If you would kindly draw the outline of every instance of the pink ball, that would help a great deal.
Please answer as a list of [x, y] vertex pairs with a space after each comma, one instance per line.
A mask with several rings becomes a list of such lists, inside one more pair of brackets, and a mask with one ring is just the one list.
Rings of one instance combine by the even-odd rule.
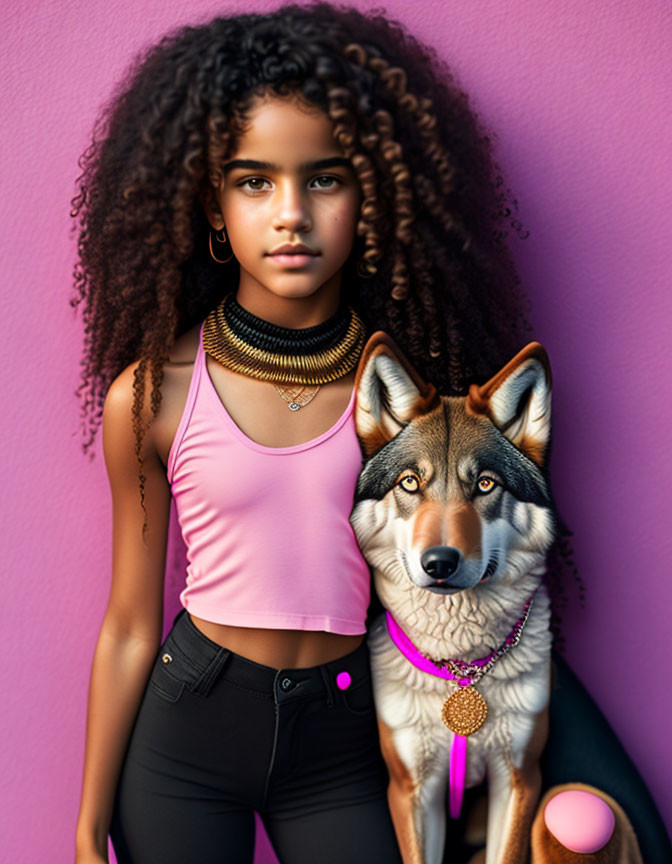
[[544, 809], [544, 817], [547, 828], [561, 844], [571, 851], [586, 854], [594, 853], [604, 847], [612, 835], [615, 823], [614, 813], [605, 801], [593, 793], [579, 790], [569, 790], [559, 793], [550, 800]]
[[339, 689], [343, 690], [347, 689], [350, 685], [352, 680], [350, 675], [347, 671], [343, 671], [338, 673], [336, 677], [336, 682]]

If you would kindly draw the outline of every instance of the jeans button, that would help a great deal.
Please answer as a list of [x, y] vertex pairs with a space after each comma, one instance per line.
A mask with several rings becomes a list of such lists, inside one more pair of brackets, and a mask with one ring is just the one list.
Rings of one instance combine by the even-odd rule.
[[348, 688], [352, 682], [352, 679], [350, 675], [347, 671], [342, 671], [337, 674], [336, 679], [337, 686], [340, 690], [344, 690]]
[[285, 692], [289, 691], [293, 687], [293, 683], [291, 679], [285, 676], [280, 682], [281, 689]]

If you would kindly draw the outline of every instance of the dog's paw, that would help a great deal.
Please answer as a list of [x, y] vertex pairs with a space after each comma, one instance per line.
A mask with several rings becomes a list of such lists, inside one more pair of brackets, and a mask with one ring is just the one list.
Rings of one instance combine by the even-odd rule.
[[571, 851], [586, 854], [595, 853], [607, 845], [613, 833], [615, 825], [615, 816], [613, 811], [603, 799], [592, 792], [581, 790], [564, 790], [555, 795], [544, 807], [544, 819], [546, 827], [559, 843]]
[[579, 864], [588, 860], [597, 864], [643, 864], [634, 832], [626, 815], [618, 803], [604, 792], [584, 784], [574, 783], [555, 787], [547, 792], [540, 804], [532, 828], [532, 849], [531, 864]]

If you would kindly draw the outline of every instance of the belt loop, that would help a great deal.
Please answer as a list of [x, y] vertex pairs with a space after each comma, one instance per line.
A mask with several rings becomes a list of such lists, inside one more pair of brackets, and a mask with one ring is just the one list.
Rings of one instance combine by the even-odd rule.
[[320, 665], [319, 667], [323, 680], [327, 695], [327, 705], [332, 708], [334, 704], [334, 693], [331, 681], [327, 670], [324, 665]]
[[219, 675], [225, 664], [231, 655], [231, 651], [222, 647], [214, 656], [201, 676], [192, 688], [192, 692], [197, 695], [207, 695], [211, 689], [212, 685]]

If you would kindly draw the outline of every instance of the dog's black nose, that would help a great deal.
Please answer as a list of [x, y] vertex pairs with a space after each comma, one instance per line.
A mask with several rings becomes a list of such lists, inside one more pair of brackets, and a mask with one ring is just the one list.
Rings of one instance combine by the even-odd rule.
[[424, 550], [421, 556], [421, 564], [425, 572], [433, 578], [437, 579], [441, 579], [449, 577], [453, 575], [459, 566], [461, 558], [461, 553], [457, 548], [446, 546], [431, 546]]

